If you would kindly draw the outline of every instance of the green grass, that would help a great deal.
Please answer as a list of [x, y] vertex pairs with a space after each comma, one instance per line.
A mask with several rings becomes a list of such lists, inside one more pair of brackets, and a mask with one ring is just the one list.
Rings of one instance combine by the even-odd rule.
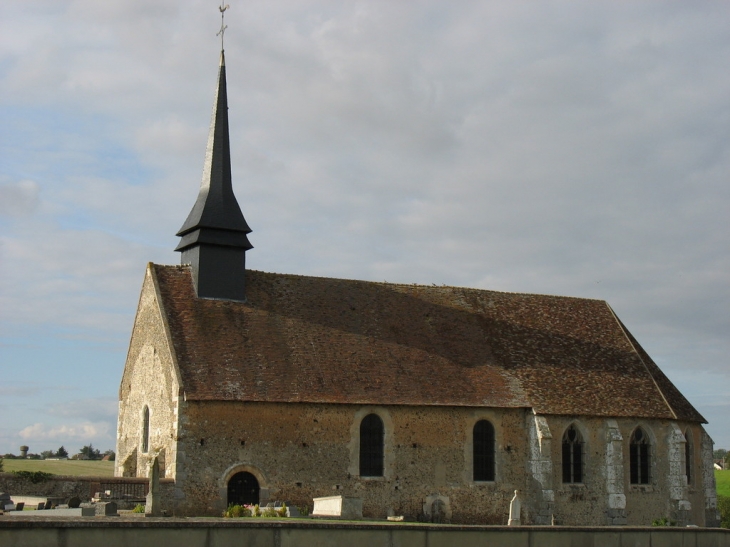
[[718, 495], [730, 497], [730, 470], [715, 470], [716, 487]]
[[4, 472], [21, 471], [41, 471], [58, 475], [69, 475], [78, 476], [82, 475], [93, 476], [113, 476], [114, 472], [114, 462], [107, 461], [61, 460], [35, 460], [13, 459], [4, 459]]

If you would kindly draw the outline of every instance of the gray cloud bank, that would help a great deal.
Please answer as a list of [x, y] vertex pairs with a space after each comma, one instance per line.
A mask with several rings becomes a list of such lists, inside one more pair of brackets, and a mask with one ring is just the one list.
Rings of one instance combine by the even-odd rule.
[[[396, 3], [392, 2], [232, 2], [227, 17], [226, 50], [236, 193], [253, 231], [248, 265], [261, 270], [391, 281], [464, 285], [498, 290], [561, 294], [605, 299], [707, 419], [718, 444], [730, 447], [730, 430], [718, 417], [727, 412], [730, 341], [730, 236], [726, 225], [730, 206], [730, 72], [730, 7], [727, 3], [443, 2]], [[127, 343], [145, 262], [176, 263], [174, 236], [197, 195], [217, 64], [219, 14], [213, 1], [12, 2], [0, 8], [0, 136], [3, 170], [0, 174], [0, 315], [7, 345], [45, 328], [53, 339], [108, 343], [118, 351]], [[17, 417], [15, 431], [63, 435], [62, 424], [36, 426]], [[123, 363], [109, 361], [109, 380], [101, 396], [114, 395]]]

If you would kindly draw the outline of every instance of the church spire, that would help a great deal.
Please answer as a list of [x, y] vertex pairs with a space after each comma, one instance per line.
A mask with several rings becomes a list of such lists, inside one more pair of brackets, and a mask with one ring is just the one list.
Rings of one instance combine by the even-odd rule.
[[251, 231], [246, 222], [233, 192], [231, 172], [225, 58], [221, 50], [218, 82], [206, 152], [202, 182], [197, 200], [183, 225], [177, 234], [182, 239], [175, 250], [182, 253], [181, 262], [192, 266], [193, 280], [198, 297], [245, 301], [245, 252], [253, 247], [246, 236]]

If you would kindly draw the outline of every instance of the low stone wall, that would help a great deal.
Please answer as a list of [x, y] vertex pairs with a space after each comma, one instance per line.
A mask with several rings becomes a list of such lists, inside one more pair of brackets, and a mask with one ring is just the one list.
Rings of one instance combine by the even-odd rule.
[[11, 545], [15, 547], [79, 547], [91, 545], [103, 545], [109, 547], [157, 547], [161, 545], [184, 545], [188, 547], [220, 547], [247, 545], [262, 547], [314, 547], [344, 545], [351, 547], [405, 546], [420, 547], [435, 547], [499, 545], [505, 547], [556, 546], [573, 545], [603, 547], [671, 547], [682, 545], [697, 547], [730, 547], [730, 530], [698, 528], [580, 527], [557, 527], [537, 526], [511, 527], [453, 526], [415, 524], [353, 523], [320, 522], [307, 520], [262, 522], [250, 519], [193, 519], [111, 518], [43, 519], [26, 517], [0, 518], [0, 545]]
[[[149, 490], [149, 480], [145, 478], [113, 477], [107, 476], [74, 476], [54, 475], [44, 481], [36, 483], [11, 473], [0, 473], [0, 492], [6, 492], [12, 496], [35, 496], [54, 499], [62, 503], [72, 497], [77, 497], [83, 502], [87, 502], [98, 492], [111, 491], [113, 500], [128, 500], [132, 502], [144, 499]], [[172, 506], [174, 479], [161, 479], [160, 484], [160, 492], [163, 510]]]

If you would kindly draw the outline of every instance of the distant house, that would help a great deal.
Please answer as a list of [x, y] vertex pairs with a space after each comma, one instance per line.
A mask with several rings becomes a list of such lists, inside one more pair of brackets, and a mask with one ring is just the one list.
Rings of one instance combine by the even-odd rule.
[[718, 470], [722, 470], [726, 469], [727, 465], [725, 459], [718, 459], [714, 460], [714, 469]]
[[419, 520], [506, 524], [513, 491], [520, 490], [523, 523], [581, 525], [647, 525], [662, 515], [683, 524], [718, 525], [712, 460], [713, 442], [701, 424], [707, 423], [651, 359], [605, 301], [460, 288], [394, 284], [245, 271], [249, 229], [232, 191], [224, 60], [222, 56], [202, 186], [198, 199], [179, 233], [182, 266], [147, 265], [119, 394], [116, 476], [148, 476], [152, 462], [158, 462], [161, 476], [174, 480], [174, 495], [165, 501], [168, 510], [179, 515], [219, 515], [227, 505], [284, 500], [303, 506], [316, 497], [338, 494], [362, 499], [365, 517], [382, 518], [391, 513]]

